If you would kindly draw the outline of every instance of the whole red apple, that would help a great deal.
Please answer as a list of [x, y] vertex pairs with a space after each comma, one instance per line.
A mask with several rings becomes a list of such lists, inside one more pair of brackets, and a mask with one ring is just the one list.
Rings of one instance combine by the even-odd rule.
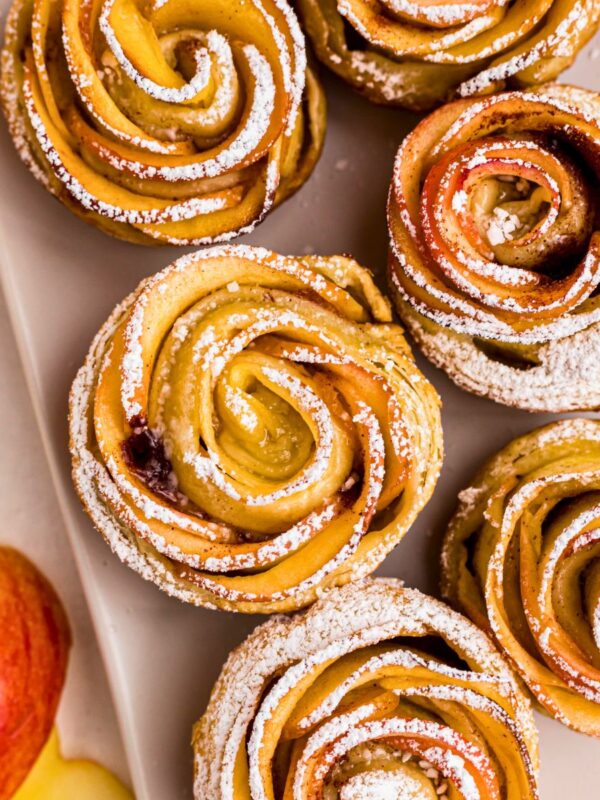
[[69, 625], [62, 605], [52, 586], [29, 560], [12, 548], [0, 547], [0, 800], [9, 800], [28, 774], [50, 734], [65, 678], [70, 642]]

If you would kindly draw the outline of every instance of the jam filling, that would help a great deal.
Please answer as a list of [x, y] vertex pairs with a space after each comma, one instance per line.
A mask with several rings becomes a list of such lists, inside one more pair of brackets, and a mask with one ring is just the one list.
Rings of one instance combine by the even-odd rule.
[[130, 420], [131, 434], [121, 445], [124, 458], [129, 469], [135, 474], [156, 494], [174, 503], [181, 503], [182, 497], [181, 493], [177, 491], [177, 484], [171, 462], [167, 456], [163, 442], [148, 426], [145, 416], [139, 415]]

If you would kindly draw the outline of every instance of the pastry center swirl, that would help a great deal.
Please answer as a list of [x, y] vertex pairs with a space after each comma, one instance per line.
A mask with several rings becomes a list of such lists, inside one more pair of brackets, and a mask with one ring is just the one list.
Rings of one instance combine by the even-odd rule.
[[[364, 479], [370, 480], [362, 458], [369, 449], [381, 462], [385, 457], [385, 442], [380, 423], [360, 398], [362, 381], [364, 394], [395, 407], [389, 385], [361, 369], [350, 370], [348, 357], [334, 352], [334, 342], [310, 320], [311, 304], [296, 311], [289, 310], [289, 299], [284, 292], [239, 287], [219, 291], [179, 318], [164, 343], [150, 380], [148, 425], [168, 456], [179, 491], [198, 509], [231, 526], [244, 528], [244, 536], [257, 538], [286, 529], [317, 508], [334, 503], [338, 513], [356, 500]], [[391, 430], [396, 437], [402, 439], [402, 424], [391, 419]], [[377, 498], [383, 486], [378, 481]]]
[[[135, 59], [130, 61], [121, 56], [121, 48], [105, 49], [100, 56], [100, 71], [105, 85], [112, 99], [121, 111], [150, 135], [167, 142], [182, 142], [191, 139], [197, 149], [201, 150], [218, 145], [240, 121], [243, 105], [243, 87], [236, 65], [243, 57], [240, 43], [233, 45], [217, 31], [184, 29], [157, 36], [158, 49], [165, 74], [155, 76], [163, 81], [160, 83], [134, 71]], [[265, 96], [264, 100], [266, 107], [274, 101]]]
[[[556, 153], [542, 141], [534, 139], [510, 139], [498, 136], [454, 148], [431, 169], [424, 181], [421, 217], [424, 230], [440, 241], [441, 252], [452, 251], [467, 270], [498, 280], [507, 286], [528, 283], [527, 269], [554, 278], [559, 270], [569, 271], [564, 262], [566, 254], [571, 265], [580, 257], [593, 230], [594, 218], [594, 202], [578, 163], [563, 152]], [[502, 266], [514, 267], [515, 271], [502, 272]], [[534, 284], [541, 279], [531, 276], [529, 283]]]
[[394, 286], [415, 310], [437, 323], [472, 336], [519, 344], [536, 344], [567, 335], [588, 326], [598, 313], [594, 294], [600, 282], [600, 261], [595, 184], [598, 161], [598, 125], [590, 113], [595, 111], [596, 95], [578, 90], [550, 86], [542, 96], [514, 93], [500, 94], [483, 101], [460, 101], [432, 114], [411, 133], [398, 152], [389, 206]]
[[334, 767], [324, 785], [323, 800], [440, 800], [447, 800], [448, 784], [442, 773], [426, 760], [413, 755], [408, 751], [396, 749], [383, 743], [368, 743], [356, 747], [348, 752], [345, 759]]

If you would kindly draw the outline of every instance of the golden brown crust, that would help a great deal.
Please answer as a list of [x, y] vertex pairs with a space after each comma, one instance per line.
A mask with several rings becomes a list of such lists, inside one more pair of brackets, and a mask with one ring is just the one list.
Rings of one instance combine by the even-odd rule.
[[511, 442], [483, 466], [467, 488], [460, 493], [458, 508], [447, 530], [442, 557], [442, 592], [449, 601], [493, 636], [539, 704], [551, 715], [576, 730], [600, 737], [600, 422], [589, 419], [567, 419], [538, 429]]
[[463, 388], [505, 404], [536, 411], [586, 410], [600, 407], [600, 365], [593, 355], [600, 339], [600, 235], [595, 188], [600, 161], [600, 98], [595, 92], [551, 84], [537, 91], [501, 94], [482, 100], [461, 100], [430, 114], [406, 139], [398, 152], [387, 209], [391, 244], [389, 275], [398, 310], [426, 355]]
[[89, 515], [120, 558], [145, 577], [186, 602], [244, 612], [288, 611], [311, 603], [323, 586], [341, 584], [371, 572], [400, 540], [431, 495], [439, 472], [442, 450], [438, 397], [415, 366], [400, 329], [391, 323], [391, 310], [367, 271], [346, 257], [283, 257], [263, 249], [238, 246], [203, 251], [185, 257], [145, 282], [117, 309], [98, 334], [74, 384], [69, 405], [74, 484]]
[[489, 94], [503, 89], [534, 86], [554, 79], [571, 64], [578, 52], [599, 27], [600, 11], [596, 0], [535, 0], [525, 3], [502, 0], [477, 0], [466, 2], [449, 0], [296, 0], [301, 19], [319, 59], [337, 74], [374, 102], [399, 106], [416, 111], [428, 110], [454, 98]]
[[207, 710], [194, 729], [196, 800], [233, 800], [244, 797], [296, 800], [406, 797], [430, 800], [449, 797], [488, 800], [536, 800], [537, 738], [531, 709], [513, 674], [486, 636], [465, 618], [438, 601], [391, 579], [366, 579], [354, 585], [328, 591], [305, 613], [273, 618], [258, 628], [230, 655], [213, 690]]
[[97, 8], [87, 1], [78, 3], [14, 0], [7, 22], [1, 74], [2, 105], [19, 155], [45, 187], [79, 217], [112, 235], [138, 244], [202, 244], [226, 240], [251, 229], [270, 209], [294, 192], [309, 176], [321, 152], [325, 130], [325, 103], [321, 86], [306, 62], [304, 40], [288, 0], [231, 0], [195, 9], [178, 0], [151, 5], [129, 0], [106, 0]]

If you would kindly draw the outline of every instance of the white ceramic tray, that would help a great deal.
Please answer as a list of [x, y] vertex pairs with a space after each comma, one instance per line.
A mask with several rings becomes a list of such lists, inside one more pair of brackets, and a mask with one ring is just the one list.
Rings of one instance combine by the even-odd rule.
[[[66, 424], [68, 388], [94, 334], [117, 301], [134, 288], [142, 277], [158, 270], [182, 252], [171, 248], [147, 249], [114, 241], [74, 218], [39, 187], [18, 160], [4, 126], [0, 124], [0, 261], [5, 291], [64, 520], [87, 595], [112, 690], [138, 800], [183, 800], [191, 797], [191, 726], [204, 708], [211, 687], [228, 652], [252, 629], [259, 619], [186, 607], [166, 596], [118, 563], [82, 512], [70, 484]], [[401, 112], [372, 107], [335, 80], [325, 77], [330, 106], [326, 148], [316, 173], [301, 191], [244, 240], [286, 253], [350, 253], [383, 276], [386, 258], [385, 200], [395, 148], [418, 118]], [[436, 592], [438, 544], [458, 492], [482, 460], [513, 437], [552, 418], [505, 409], [457, 390], [444, 376], [421, 359], [419, 363], [443, 396], [446, 457], [442, 476], [431, 503], [380, 572], [401, 577], [410, 585]], [[541, 794], [543, 800], [597, 797], [600, 784], [600, 743], [570, 732], [549, 719], [539, 717], [543, 760]], [[600, 37], [596, 37], [563, 80], [600, 89]]]

